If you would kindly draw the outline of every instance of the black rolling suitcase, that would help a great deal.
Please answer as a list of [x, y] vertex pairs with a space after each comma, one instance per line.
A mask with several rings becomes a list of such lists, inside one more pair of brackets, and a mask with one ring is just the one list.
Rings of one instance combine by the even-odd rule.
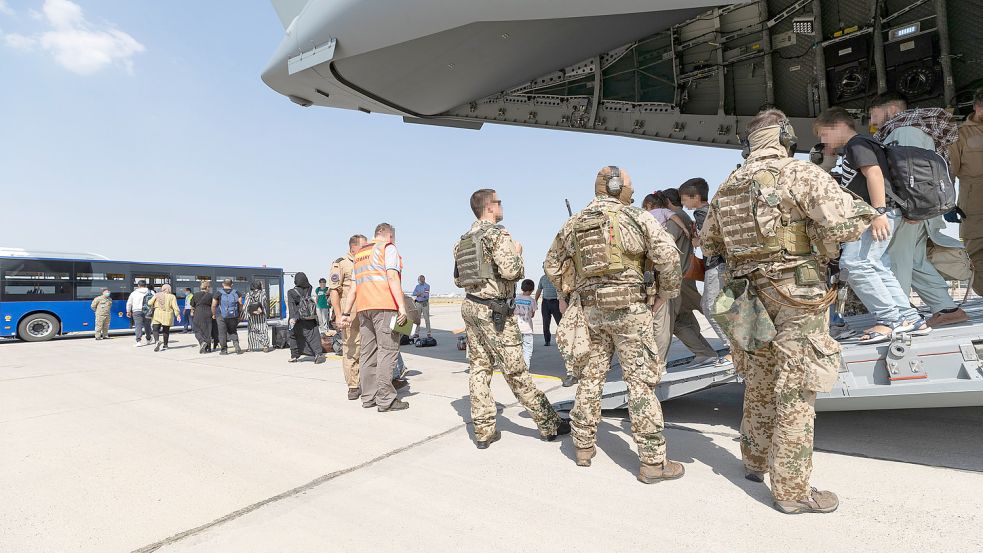
[[289, 348], [289, 331], [287, 325], [271, 325], [272, 337], [272, 345], [274, 349], [285, 349]]

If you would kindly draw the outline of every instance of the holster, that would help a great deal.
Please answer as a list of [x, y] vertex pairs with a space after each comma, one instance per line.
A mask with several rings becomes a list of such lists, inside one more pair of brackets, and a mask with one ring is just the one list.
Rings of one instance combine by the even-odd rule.
[[489, 307], [492, 312], [491, 319], [496, 332], [504, 332], [506, 321], [514, 315], [514, 298], [489, 299], [481, 298], [468, 294], [466, 299]]

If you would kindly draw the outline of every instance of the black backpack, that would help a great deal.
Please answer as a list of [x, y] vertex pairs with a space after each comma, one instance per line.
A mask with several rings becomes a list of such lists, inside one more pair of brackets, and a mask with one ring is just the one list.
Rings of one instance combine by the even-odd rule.
[[294, 287], [294, 290], [298, 297], [298, 305], [297, 314], [299, 319], [304, 320], [317, 320], [316, 308], [316, 304], [310, 296], [310, 293], [305, 294], [301, 291], [302, 289]]
[[955, 186], [951, 178], [947, 161], [935, 151], [913, 146], [901, 146], [896, 143], [884, 144], [874, 141], [885, 152], [890, 173], [887, 178], [890, 184], [884, 191], [898, 206], [906, 219], [919, 221], [926, 220], [948, 213], [956, 207], [957, 196]]

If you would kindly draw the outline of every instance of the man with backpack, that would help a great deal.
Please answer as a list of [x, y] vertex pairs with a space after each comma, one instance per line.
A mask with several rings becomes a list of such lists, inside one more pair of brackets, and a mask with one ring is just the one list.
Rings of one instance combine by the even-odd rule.
[[[888, 249], [892, 270], [906, 295], [914, 288], [924, 303], [929, 306], [933, 315], [928, 321], [928, 326], [937, 327], [968, 321], [968, 315], [954, 303], [949, 293], [948, 284], [928, 259], [927, 248], [929, 239], [937, 245], [952, 248], [964, 248], [960, 242], [941, 233], [946, 226], [942, 215], [954, 206], [940, 208], [940, 214], [918, 221], [908, 213], [904, 214], [904, 224], [898, 225]], [[894, 93], [886, 93], [875, 97], [870, 108], [870, 122], [878, 128], [874, 138], [889, 149], [894, 145], [902, 147], [915, 147], [933, 151], [941, 157], [945, 167], [942, 171], [948, 171], [949, 149], [958, 139], [958, 127], [950, 114], [941, 108], [924, 108], [908, 109], [906, 98]], [[920, 157], [917, 167], [923, 166], [924, 162]], [[947, 182], [951, 192], [951, 178]], [[898, 187], [901, 183], [891, 183]]]
[[212, 304], [212, 318], [216, 321], [219, 333], [219, 339], [221, 346], [220, 355], [228, 355], [228, 342], [230, 338], [237, 354], [242, 354], [237, 331], [242, 311], [242, 298], [238, 291], [233, 288], [233, 283], [231, 279], [225, 279], [222, 284], [222, 289], [214, 293]]
[[150, 344], [152, 331], [151, 326], [151, 318], [148, 314], [149, 310], [149, 301], [153, 296], [153, 292], [148, 288], [146, 279], [137, 281], [137, 288], [129, 295], [126, 306], [127, 315], [133, 322], [136, 342], [135, 347], [140, 346], [141, 336], [146, 335], [146, 344]]
[[875, 344], [891, 340], [895, 332], [904, 331], [927, 334], [931, 330], [926, 322], [910, 304], [910, 300], [891, 270], [887, 255], [890, 239], [902, 222], [901, 212], [888, 196], [888, 179], [890, 172], [885, 153], [873, 139], [857, 134], [854, 118], [845, 108], [833, 107], [820, 114], [814, 122], [814, 131], [829, 152], [843, 150], [842, 185], [877, 211], [877, 216], [858, 240], [843, 244], [839, 262], [842, 277], [876, 320], [860, 339], [861, 343]]
[[959, 131], [959, 139], [950, 149], [951, 171], [959, 177], [959, 207], [965, 214], [965, 219], [960, 226], [960, 235], [965, 241], [967, 252], [972, 261], [974, 268], [972, 287], [977, 294], [983, 296], [983, 88], [977, 89], [974, 96], [973, 113], [969, 115]]

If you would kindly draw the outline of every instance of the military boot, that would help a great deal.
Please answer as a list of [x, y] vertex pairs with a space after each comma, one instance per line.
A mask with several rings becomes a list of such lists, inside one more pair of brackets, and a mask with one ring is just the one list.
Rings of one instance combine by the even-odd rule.
[[584, 448], [576, 447], [575, 452], [575, 461], [578, 466], [586, 467], [590, 467], [592, 458], [596, 456], [596, 447], [593, 446], [589, 448]]
[[493, 443], [501, 439], [501, 432], [496, 430], [495, 432], [489, 439], [480, 441], [476, 441], [476, 447], [479, 449], [487, 449], [491, 443]]
[[640, 469], [637, 479], [646, 484], [652, 484], [660, 481], [677, 479], [682, 477], [686, 471], [682, 464], [668, 459], [660, 464], [650, 464], [642, 463]]
[[573, 386], [578, 383], [579, 379], [574, 375], [570, 375], [562, 381], [561, 385], [564, 387], [569, 387]]
[[803, 499], [787, 501], [779, 500], [774, 500], [774, 507], [779, 511], [786, 514], [817, 513], [830, 513], [834, 511], [838, 508], [838, 498], [835, 493], [828, 491], [820, 491], [815, 488], [811, 488], [809, 497]]
[[750, 481], [763, 484], [766, 472], [762, 471], [757, 471], [746, 469], [745, 478]]
[[360, 388], [356, 387], [357, 388], [349, 388], [347, 396], [348, 400], [356, 400], [360, 398], [361, 392]]
[[561, 419], [557, 429], [556, 433], [551, 435], [541, 437], [541, 440], [546, 441], [551, 441], [555, 440], [559, 436], [569, 434], [571, 430], [570, 422], [567, 420]]

